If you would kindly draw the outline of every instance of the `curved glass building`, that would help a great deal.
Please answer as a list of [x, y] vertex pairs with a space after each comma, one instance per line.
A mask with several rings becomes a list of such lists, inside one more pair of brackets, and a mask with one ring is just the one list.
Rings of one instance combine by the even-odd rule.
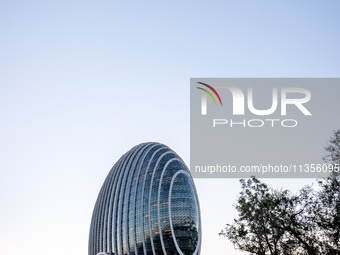
[[201, 237], [201, 229], [199, 203], [193, 180], [187, 167], [176, 153], [166, 146], [158, 143], [144, 143], [133, 148], [120, 158], [110, 171], [101, 189], [96, 202], [91, 222], [89, 242], [89, 255], [105, 254], [124, 255], [176, 255], [200, 255]]

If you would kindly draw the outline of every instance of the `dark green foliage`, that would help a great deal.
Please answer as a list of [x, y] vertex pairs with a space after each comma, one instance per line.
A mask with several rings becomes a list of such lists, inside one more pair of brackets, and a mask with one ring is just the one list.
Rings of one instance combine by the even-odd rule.
[[339, 176], [336, 177], [332, 176], [318, 182], [321, 188], [321, 189], [317, 194], [317, 201], [314, 208], [315, 214], [315, 222], [325, 242], [322, 242], [323, 248], [329, 254], [340, 254], [340, 180]]
[[[220, 235], [227, 237], [234, 245], [236, 249], [259, 255], [273, 254], [316, 255], [322, 254], [329, 255], [340, 255], [340, 175], [336, 173], [324, 179], [319, 181], [319, 189], [315, 190], [311, 187], [307, 186], [300, 190], [298, 194], [293, 194], [287, 190], [278, 190], [270, 188], [264, 183], [253, 177], [248, 180], [241, 179], [242, 190], [235, 206], [239, 214], [238, 218], [234, 220], [233, 224], [227, 224], [226, 228], [220, 232]], [[326, 150], [329, 153], [323, 158], [327, 164], [340, 164], [340, 130], [337, 130], [328, 142]]]
[[325, 147], [325, 150], [329, 153], [323, 157], [323, 160], [327, 163], [336, 164], [340, 164], [340, 130], [337, 130], [333, 132], [333, 136], [327, 141], [327, 147]]

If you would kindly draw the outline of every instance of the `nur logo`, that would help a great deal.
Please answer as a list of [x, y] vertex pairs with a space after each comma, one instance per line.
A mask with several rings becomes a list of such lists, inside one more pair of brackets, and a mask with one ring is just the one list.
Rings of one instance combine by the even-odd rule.
[[[249, 112], [255, 115], [261, 116], [270, 115], [274, 113], [277, 109], [280, 101], [281, 115], [283, 116], [287, 115], [287, 105], [294, 105], [305, 115], [310, 116], [312, 115], [303, 104], [307, 103], [311, 99], [311, 95], [310, 91], [304, 88], [290, 87], [283, 87], [279, 89], [275, 87], [272, 88], [272, 104], [270, 108], [266, 109], [255, 109], [253, 101], [253, 88], [247, 88], [247, 95], [246, 98], [243, 92], [239, 87], [231, 85], [218, 85], [217, 88], [225, 90], [226, 89], [231, 93], [233, 100], [232, 104], [233, 108], [233, 115], [245, 115], [245, 105], [248, 107]], [[204, 93], [201, 98], [201, 115], [207, 115], [207, 97]], [[219, 94], [217, 92], [213, 87], [205, 83], [197, 82], [199, 84], [204, 86], [212, 91], [217, 97], [219, 101], [222, 107], [222, 101]], [[210, 91], [206, 89], [201, 87], [196, 88], [202, 90], [210, 96], [216, 105], [217, 105], [214, 95]], [[298, 98], [293, 98], [292, 95], [293, 95]], [[246, 100], [247, 104], [245, 104]]]

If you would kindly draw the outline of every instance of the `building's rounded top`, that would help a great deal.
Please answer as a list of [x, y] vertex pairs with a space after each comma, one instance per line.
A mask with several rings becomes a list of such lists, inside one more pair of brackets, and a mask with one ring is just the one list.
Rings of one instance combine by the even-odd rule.
[[165, 145], [157, 143], [145, 143], [134, 147], [120, 158], [110, 171], [100, 191], [93, 213], [90, 232], [89, 249], [89, 255], [96, 255], [102, 251], [104, 255], [112, 251], [115, 255], [162, 254], [198, 255], [200, 253], [201, 231], [199, 204], [195, 187], [188, 168], [177, 154]]

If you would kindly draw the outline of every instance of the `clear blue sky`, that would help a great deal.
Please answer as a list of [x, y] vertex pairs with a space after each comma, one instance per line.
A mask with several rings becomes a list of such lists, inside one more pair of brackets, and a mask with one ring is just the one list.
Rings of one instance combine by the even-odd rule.
[[[90, 219], [97, 194], [107, 173], [120, 156], [134, 145], [146, 141], [157, 141], [169, 145], [189, 164], [189, 77], [340, 77], [340, 1], [123, 1], [0, 1], [0, 239], [0, 255], [20, 252], [30, 255], [86, 254]], [[216, 234], [236, 215], [232, 205], [240, 188], [237, 180], [201, 180], [196, 180], [202, 208], [203, 236], [202, 255], [238, 254], [228, 242]], [[273, 186], [297, 189], [312, 180], [268, 180]]]

